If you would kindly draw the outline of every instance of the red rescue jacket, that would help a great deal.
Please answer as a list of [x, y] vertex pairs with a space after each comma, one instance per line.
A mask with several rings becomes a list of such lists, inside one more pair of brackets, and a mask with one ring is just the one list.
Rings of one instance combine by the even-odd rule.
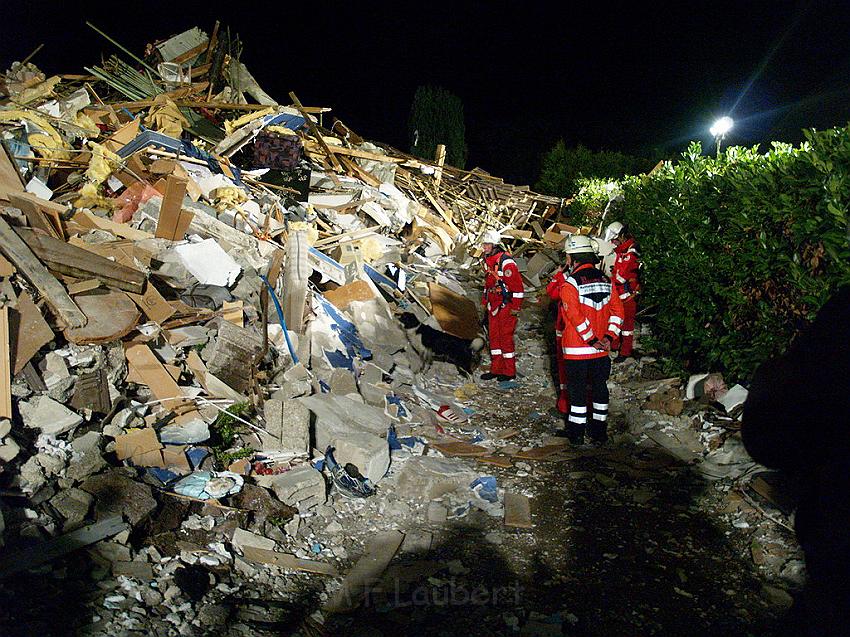
[[509, 310], [519, 310], [524, 298], [524, 286], [516, 264], [511, 255], [503, 250], [497, 248], [491, 255], [484, 257], [485, 271], [485, 287], [482, 302], [491, 316], [495, 316], [503, 307]]
[[611, 280], [591, 264], [582, 264], [573, 270], [560, 291], [561, 305], [559, 309], [563, 316], [565, 324], [562, 341], [562, 350], [565, 359], [576, 360], [600, 358], [609, 355], [605, 350], [597, 350], [593, 345], [605, 336], [614, 341], [621, 332], [624, 316], [622, 301], [616, 294], [612, 294]]
[[632, 237], [615, 247], [615, 260], [612, 270], [612, 278], [617, 296], [624, 301], [640, 292], [639, 271], [640, 263], [634, 239]]

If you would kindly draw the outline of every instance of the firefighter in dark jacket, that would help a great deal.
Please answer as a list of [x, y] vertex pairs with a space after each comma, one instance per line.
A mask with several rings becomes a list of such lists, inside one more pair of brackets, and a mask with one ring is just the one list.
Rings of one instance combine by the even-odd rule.
[[795, 516], [795, 530], [806, 557], [808, 580], [804, 594], [786, 628], [789, 635], [837, 635], [845, 632], [850, 621], [850, 473], [846, 465], [850, 456], [850, 346], [847, 339], [839, 337], [850, 329], [850, 286], [839, 290], [821, 309], [813, 323], [796, 338], [784, 355], [766, 362], [755, 373], [744, 409], [742, 432], [744, 444], [752, 457], [763, 465], [782, 470], [799, 485], [799, 501]]
[[499, 233], [489, 229], [482, 238], [482, 246], [485, 275], [484, 292], [482, 298], [489, 334], [491, 363], [490, 371], [481, 375], [482, 380], [510, 380], [516, 377], [516, 367], [514, 334], [517, 323], [517, 319], [524, 296], [524, 287], [517, 265], [510, 254], [500, 246], [501, 237]]
[[[569, 274], [560, 292], [560, 311], [563, 316], [562, 352], [565, 362], [570, 405], [565, 434], [574, 445], [583, 444], [586, 430], [593, 443], [604, 443], [607, 439], [607, 425], [609, 398], [607, 383], [611, 370], [610, 349], [620, 334], [623, 321], [623, 306], [618, 296], [613, 290], [610, 279], [595, 266], [599, 260], [590, 237], [574, 235], [567, 240], [565, 252]], [[588, 406], [588, 388], [592, 403]]]
[[611, 278], [615, 290], [623, 305], [624, 317], [620, 341], [619, 354], [615, 362], [619, 362], [632, 355], [635, 324], [635, 318], [637, 310], [637, 298], [640, 291], [639, 271], [640, 261], [635, 240], [625, 225], [619, 222], [613, 222], [607, 227], [604, 239], [615, 244], [615, 261], [613, 265]]

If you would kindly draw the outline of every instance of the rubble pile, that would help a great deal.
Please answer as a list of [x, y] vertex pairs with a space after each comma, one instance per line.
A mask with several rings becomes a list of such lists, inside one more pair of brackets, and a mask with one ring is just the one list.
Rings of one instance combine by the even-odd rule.
[[[143, 609], [163, 606], [159, 619], [184, 624], [175, 587], [165, 583], [194, 567], [234, 569], [243, 576], [272, 583], [281, 570], [330, 576], [349, 556], [341, 522], [360, 509], [391, 472], [405, 485], [403, 466], [413, 458], [437, 462], [441, 443], [449, 456], [465, 444], [478, 456], [493, 450], [467, 442], [450, 428], [469, 420], [469, 409], [452, 391], [473, 368], [480, 346], [476, 302], [467, 297], [475, 247], [481, 233], [492, 227], [528, 247], [555, 247], [565, 235], [552, 221], [562, 202], [503, 182], [479, 169], [468, 171], [411, 156], [363, 139], [338, 120], [325, 129], [329, 108], [303, 106], [294, 93], [288, 106], [265, 94], [235, 54], [240, 45], [217, 23], [210, 36], [197, 28], [151, 45], [140, 58], [92, 26], [121, 51], [80, 75], [45, 76], [33, 63], [16, 63], [6, 72], [0, 119], [0, 331], [0, 446], [2, 578], [37, 567], [85, 546], [98, 565], [94, 574], [111, 593], [103, 602], [102, 630], [148, 626]], [[463, 473], [449, 464], [420, 467], [441, 477], [440, 499], [421, 504], [458, 518], [475, 505], [495, 518], [504, 515], [503, 496], [492, 477]], [[380, 512], [406, 517], [411, 507], [388, 489]], [[438, 335], [447, 346], [437, 353], [422, 343], [423, 330]], [[221, 582], [216, 590], [203, 585], [199, 595], [232, 592]]]
[[[234, 634], [256, 634], [256, 626], [294, 622], [292, 609], [275, 601], [311, 598], [320, 611], [296, 618], [305, 634], [317, 634], [328, 615], [356, 608], [368, 583], [381, 575], [395, 555], [428, 552], [434, 528], [474, 516], [509, 529], [532, 528], [528, 491], [521, 484], [536, 462], [568, 458], [562, 442], [544, 435], [530, 439], [518, 429], [477, 425], [474, 417], [482, 388], [470, 376], [480, 355], [476, 247], [485, 230], [498, 229], [510, 244], [530, 288], [539, 286], [560, 261], [556, 249], [575, 228], [556, 221], [563, 202], [487, 175], [444, 165], [442, 151], [430, 162], [360, 137], [337, 119], [325, 128], [330, 108], [304, 106], [293, 92], [284, 106], [261, 89], [237, 55], [241, 44], [217, 23], [209, 35], [197, 28], [151, 45], [140, 58], [98, 30], [119, 52], [81, 74], [47, 77], [30, 62], [6, 70], [0, 122], [0, 541], [0, 584], [27, 571], [49, 573], [58, 559], [85, 566], [101, 593], [87, 601], [86, 633], [210, 634], [226, 624]], [[637, 432], [678, 455], [678, 445], [701, 457], [699, 468], [717, 479], [745, 473], [721, 423], [707, 421], [686, 440], [658, 426]], [[651, 402], [679, 419], [686, 404], [672, 391]], [[537, 348], [529, 377], [546, 378], [545, 352]], [[431, 564], [430, 576], [463, 570], [462, 564]], [[9, 593], [8, 608], [34, 603]], [[503, 532], [490, 530], [486, 541], [501, 545]]]

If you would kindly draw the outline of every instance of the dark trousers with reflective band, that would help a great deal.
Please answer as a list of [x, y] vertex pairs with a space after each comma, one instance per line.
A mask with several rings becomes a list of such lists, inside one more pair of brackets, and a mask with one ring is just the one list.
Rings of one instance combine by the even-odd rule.
[[631, 356], [633, 349], [636, 309], [637, 311], [637, 299], [634, 294], [623, 300], [624, 316], [624, 320], [622, 326], [619, 354], [625, 357]]
[[[566, 367], [570, 409], [567, 421], [567, 431], [570, 436], [582, 437], [587, 427], [590, 437], [603, 440], [607, 434], [607, 426], [609, 395], [607, 384], [611, 369], [611, 362], [609, 356], [591, 359], [577, 360], [566, 359], [565, 363]], [[591, 404], [587, 405], [589, 392]]]

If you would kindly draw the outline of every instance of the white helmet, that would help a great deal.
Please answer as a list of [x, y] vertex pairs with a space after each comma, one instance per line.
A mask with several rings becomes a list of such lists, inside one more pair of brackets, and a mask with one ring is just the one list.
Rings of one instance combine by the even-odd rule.
[[609, 225], [606, 229], [604, 237], [605, 241], [609, 242], [621, 235], [625, 228], [625, 226], [621, 222], [615, 221]]
[[489, 243], [495, 245], [499, 244], [501, 241], [501, 236], [499, 232], [492, 229], [488, 229], [484, 234], [480, 242], [483, 244]]
[[589, 253], [593, 254], [598, 253], [598, 245], [596, 241], [585, 235], [570, 235], [567, 239], [565, 245], [565, 254], [576, 254]]

